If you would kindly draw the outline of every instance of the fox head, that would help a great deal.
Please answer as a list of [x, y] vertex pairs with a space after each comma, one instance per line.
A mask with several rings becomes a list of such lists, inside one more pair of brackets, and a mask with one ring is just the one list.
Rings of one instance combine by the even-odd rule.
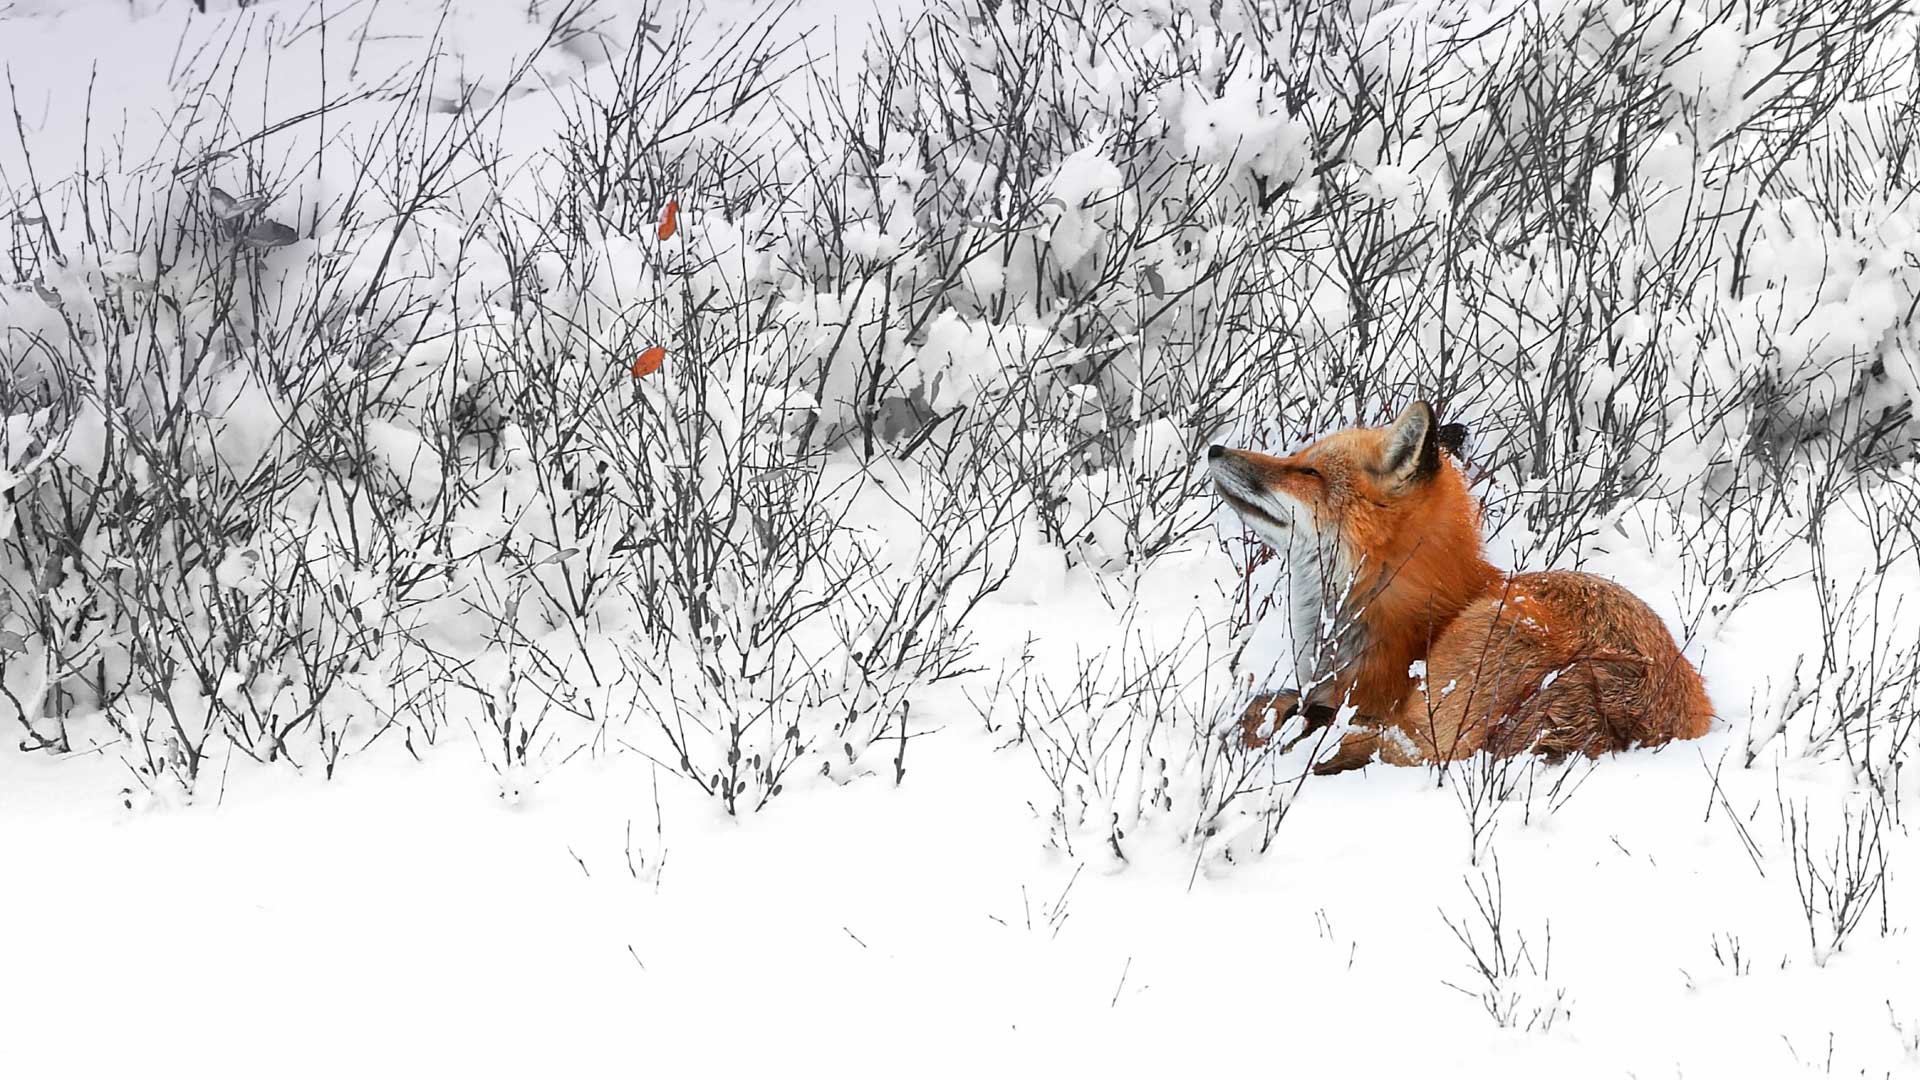
[[[1296, 686], [1321, 694], [1337, 692], [1340, 677], [1389, 636], [1387, 626], [1400, 625], [1409, 641], [1419, 638], [1432, 619], [1465, 603], [1491, 572], [1482, 559], [1478, 512], [1460, 472], [1441, 451], [1458, 451], [1466, 432], [1462, 426], [1438, 424], [1432, 406], [1421, 400], [1410, 405], [1387, 427], [1347, 429], [1325, 437], [1293, 455], [1278, 457], [1214, 445], [1209, 451], [1209, 471], [1221, 496], [1265, 543], [1283, 556], [1287, 570], [1285, 596]], [[1408, 665], [1394, 660], [1403, 683]]]
[[1326, 436], [1293, 455], [1279, 457], [1214, 445], [1209, 450], [1209, 472], [1219, 493], [1257, 535], [1277, 550], [1299, 549], [1306, 535], [1338, 542], [1339, 554], [1350, 566], [1393, 560], [1404, 549], [1427, 542], [1459, 543], [1462, 525], [1478, 553], [1478, 519], [1459, 470], [1444, 458], [1442, 451], [1458, 452], [1466, 433], [1463, 425], [1440, 425], [1430, 404], [1416, 400], [1386, 427], [1348, 429]]

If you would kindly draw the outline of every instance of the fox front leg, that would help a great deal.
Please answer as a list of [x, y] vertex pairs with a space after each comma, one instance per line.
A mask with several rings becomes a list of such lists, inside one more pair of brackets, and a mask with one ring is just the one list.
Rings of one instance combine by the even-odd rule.
[[1330, 757], [1314, 765], [1312, 771], [1317, 775], [1331, 775], [1363, 767], [1376, 761], [1395, 766], [1411, 766], [1424, 764], [1428, 759], [1415, 740], [1407, 736], [1404, 730], [1372, 718], [1356, 717], [1350, 730]]
[[1276, 692], [1258, 695], [1244, 708], [1240, 722], [1242, 746], [1251, 749], [1264, 747], [1284, 722], [1299, 710], [1299, 696], [1296, 691], [1282, 690]]
[[1373, 728], [1361, 728], [1348, 732], [1330, 757], [1313, 765], [1311, 771], [1316, 775], [1332, 775], [1363, 767], [1373, 762], [1378, 754], [1381, 741], [1379, 731]]
[[1331, 725], [1337, 716], [1337, 709], [1322, 703], [1309, 701], [1302, 710], [1299, 694], [1291, 690], [1282, 690], [1274, 693], [1259, 695], [1249, 703], [1241, 718], [1242, 744], [1250, 749], [1265, 746], [1285, 721], [1304, 711], [1304, 726], [1301, 732], [1281, 745], [1279, 752], [1285, 754], [1307, 737]]

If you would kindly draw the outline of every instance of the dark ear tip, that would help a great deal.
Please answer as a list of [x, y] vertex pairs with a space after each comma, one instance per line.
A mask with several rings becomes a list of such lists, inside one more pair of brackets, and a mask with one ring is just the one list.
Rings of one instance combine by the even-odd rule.
[[1468, 435], [1468, 431], [1465, 425], [1458, 423], [1449, 423], [1439, 427], [1436, 433], [1436, 441], [1441, 448], [1454, 455], [1459, 455]]

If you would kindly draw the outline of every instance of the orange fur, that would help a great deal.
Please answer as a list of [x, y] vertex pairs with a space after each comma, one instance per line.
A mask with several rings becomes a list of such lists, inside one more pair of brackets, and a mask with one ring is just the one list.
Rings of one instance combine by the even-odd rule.
[[[1389, 427], [1343, 430], [1285, 458], [1215, 447], [1209, 457], [1220, 494], [1272, 544], [1305, 524], [1336, 539], [1353, 577], [1345, 596], [1357, 603], [1355, 650], [1308, 695], [1316, 726], [1327, 723], [1329, 708], [1351, 703], [1359, 726], [1319, 771], [1339, 771], [1378, 758], [1396, 764], [1450, 761], [1485, 749], [1502, 756], [1523, 752], [1589, 755], [1698, 737], [1707, 731], [1714, 713], [1700, 678], [1657, 615], [1624, 587], [1594, 575], [1563, 571], [1506, 575], [1484, 559], [1479, 511], [1459, 470], [1435, 445], [1440, 433], [1430, 407], [1417, 402]], [[1255, 743], [1269, 714], [1283, 717], [1301, 705], [1295, 694], [1260, 698], [1247, 712], [1245, 734]], [[1417, 660], [1427, 665], [1424, 681], [1408, 672]]]

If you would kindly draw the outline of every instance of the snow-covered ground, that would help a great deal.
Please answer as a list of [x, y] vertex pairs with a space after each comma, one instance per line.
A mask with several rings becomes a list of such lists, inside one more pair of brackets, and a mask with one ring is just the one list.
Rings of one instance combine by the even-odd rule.
[[[336, 1074], [341, 1071], [596, 1075], [782, 1067], [811, 1075], [970, 1075], [983, 1068], [1147, 1076], [1189, 1067], [1379, 1076], [1793, 1076], [1909, 1074], [1913, 1069], [1915, 942], [1894, 892], [1894, 936], [1867, 929], [1825, 967], [1812, 962], [1783, 837], [1774, 834], [1776, 792], [1812, 800], [1823, 840], [1835, 829], [1832, 769], [1744, 770], [1723, 764], [1736, 740], [1724, 729], [1698, 744], [1600, 762], [1561, 809], [1522, 825], [1522, 807], [1507, 806], [1494, 846], [1510, 948], [1521, 938], [1540, 972], [1501, 982], [1523, 1012], [1561, 1010], [1549, 1032], [1498, 1028], [1474, 996], [1485, 988], [1446, 918], [1487, 941], [1471, 890], [1495, 864], [1470, 865], [1468, 822], [1454, 795], [1414, 769], [1310, 780], [1271, 853], [1221, 873], [1196, 873], [1191, 853], [1156, 848], [1118, 873], [1048, 849], [1034, 807], [1049, 795], [1024, 749], [986, 732], [963, 701], [932, 706], [913, 773], [898, 789], [877, 779], [800, 794], [769, 812], [737, 820], [632, 754], [564, 768], [510, 807], [466, 748], [350, 770], [333, 782], [233, 767], [224, 793], [184, 810], [126, 815], [112, 799], [124, 773], [107, 758], [4, 757], [7, 938], [0, 1000], [18, 1076]], [[1082, 580], [1049, 603], [1047, 622], [1063, 640], [1099, 645], [1111, 616]], [[1199, 556], [1166, 569], [1181, 585], [1215, 576]], [[1163, 580], [1151, 602], [1191, 606], [1192, 595]], [[1917, 855], [1905, 834], [1887, 839], [1895, 868]], [[1036, 614], [1010, 605], [993, 616], [1017, 626]]]
[[[608, 100], [635, 25], [691, 19], [697, 43], [726, 42], [752, 8], [599, 5], [593, 32], [548, 42], [559, 4], [256, 3], [0, 1], [0, 54], [18, 123], [0, 148], [0, 225], [15, 245], [0, 298], [9, 367], [0, 517], [0, 670], [23, 715], [0, 708], [0, 1072], [9, 1077], [447, 1075], [1165, 1075], [1176, 1072], [1448, 1077], [1920, 1076], [1914, 761], [1915, 425], [1889, 427], [1890, 460], [1813, 441], [1767, 458], [1718, 415], [1620, 453], [1669, 483], [1553, 519], [1610, 461], [1547, 477], [1505, 459], [1546, 381], [1410, 368], [1359, 405], [1346, 382], [1268, 384], [1236, 367], [1270, 339], [1194, 299], [1195, 367], [1248, 392], [1220, 417], [1150, 371], [1187, 345], [1129, 312], [1236, 242], [1194, 218], [1126, 249], [1155, 283], [1100, 281], [1120, 363], [1045, 400], [1075, 434], [1127, 430], [1120, 457], [1068, 468], [1073, 438], [1026, 447], [1011, 481], [941, 433], [858, 453], [857, 385], [834, 326], [860, 325], [859, 272], [945, 228], [910, 137], [879, 137], [884, 162], [806, 164], [863, 213], [828, 256], [770, 225], [795, 211], [725, 203], [723, 173], [787, 116], [857, 97], [852, 71], [777, 90], [778, 107], [628, 164], [686, 182], [679, 268], [654, 255], [654, 189], [606, 196], [646, 210], [580, 242], [586, 269], [525, 241], [564, 169], [538, 165], [586, 100]], [[1472, 422], [1501, 565], [1580, 565], [1633, 587], [1677, 630], [1720, 711], [1707, 738], [1590, 762], [1304, 774], [1309, 749], [1243, 764], [1211, 736], [1279, 646], [1251, 607], [1283, 583], [1278, 563], [1246, 572], [1238, 526], [1212, 506], [1192, 462], [1208, 440], [1289, 444], [1438, 378]], [[1737, 329], [1765, 322], [1786, 413], [1837, 427], [1846, 402], [1878, 408], [1912, 387], [1914, 211], [1860, 197], [1822, 224], [1804, 199], [1771, 203], [1745, 287], [1712, 259], [1699, 292], [1638, 282], [1624, 339], [1697, 342], [1680, 375], [1620, 367], [1573, 418], [1631, 414], [1636, 394], [1706, 383], [1751, 412]], [[161, 396], [209, 422], [181, 444], [114, 449], [167, 408], [99, 404], [116, 377], [85, 297], [191, 293], [154, 251], [85, 239], [82, 190], [136, 223], [173, 169], [182, 189], [268, 190], [298, 242], [266, 247], [239, 303], [252, 327], [292, 325], [365, 291], [348, 330], [233, 343], [201, 374], [156, 373]], [[943, 277], [941, 313], [877, 347], [940, 420], [988, 411], [1002, 350], [1092, 364], [1097, 334], [1033, 345], [1044, 307], [989, 302], [1057, 279], [1017, 253]], [[1759, 45], [1714, 25], [1670, 68], [1687, 139], [1652, 137], [1651, 187], [1629, 243], [1665, 251], [1666, 195], [1735, 189], [1705, 164], [1745, 104], [1714, 77], [1753, 79]], [[1021, 173], [1065, 278], [1095, 273], [1121, 223], [1156, 213], [1118, 197], [1123, 138], [1111, 126]], [[1221, 163], [1223, 200], [1309, 159], [1265, 92], [1222, 75], [1210, 101], [1158, 91], [1187, 157]], [[208, 472], [177, 504], [157, 464], [124, 481], [156, 509], [32, 563], [30, 497], [172, 452]], [[708, 617], [641, 615], [677, 579], [630, 548], [730, 498], [763, 537], [755, 560], [719, 564]], [[714, 298], [744, 280], [785, 298], [776, 338], [823, 361], [818, 387], [697, 351]], [[487, 181], [451, 180], [405, 222], [339, 207], [359, 176], [398, 206], [382, 170], [475, 116]], [[581, 460], [693, 479], [622, 524], [561, 513], [588, 486], [541, 455], [574, 423], [601, 438]], [[52, 694], [39, 611], [82, 644], [88, 613], [138, 594], [179, 619], [86, 653], [116, 697]], [[336, 390], [365, 431], [352, 469], [302, 444], [313, 482], [260, 481], [279, 431]], [[758, 46], [847, 52], [913, 12], [802, 2]], [[436, 443], [464, 417], [418, 388], [370, 392], [327, 351], [362, 336], [397, 342], [394, 379], [447, 370], [447, 396], [504, 424]], [[128, 584], [143, 523], [225, 498], [255, 531], [139, 548], [180, 573]], [[553, 418], [612, 353], [619, 399], [632, 341], [673, 340], [666, 374], [616, 410]], [[1373, 162], [1355, 184], [1414, 236], [1441, 169], [1413, 156]], [[35, 398], [25, 371], [69, 331], [95, 389]], [[209, 656], [230, 628], [236, 667], [167, 684], [124, 675], [151, 654]], [[1298, 306], [1246, 309], [1303, 324], [1350, 300], [1268, 269], [1255, 287]], [[359, 705], [267, 677], [359, 649], [369, 660], [339, 670]], [[1179, 6], [1129, 5], [1145, 53], [1179, 57]], [[399, 552], [344, 537], [377, 522], [346, 477], [381, 476]], [[1554, 245], [1514, 246], [1512, 311], [1539, 301]], [[321, 649], [267, 654], [268, 626], [347, 627]], [[815, 511], [825, 544], [800, 558], [764, 536]], [[826, 598], [769, 645], [753, 634], [786, 611], [784, 589]], [[1368, 32], [1446, 14], [1455, 4], [1379, 5]], [[556, 356], [554, 385], [497, 374], [542, 348]], [[1825, 379], [1843, 336], [1882, 373]], [[713, 656], [800, 672], [700, 680]], [[1104, 103], [1130, 75], [1088, 61], [1082, 91]], [[524, 261], [553, 323], [516, 322]], [[1803, 294], [1807, 309], [1767, 323], [1753, 297]], [[183, 341], [232, 311], [208, 301], [180, 316]], [[1782, 495], [1742, 503], [1749, 454]], [[445, 343], [483, 330], [511, 344], [477, 358]], [[238, 141], [175, 146], [195, 115]], [[825, 281], [803, 302], [775, 247]], [[1489, 372], [1511, 358], [1491, 331], [1470, 343]], [[1190, 26], [1199, 72], [1232, 53]], [[412, 103], [427, 120], [356, 144]], [[783, 468], [820, 479], [762, 504]], [[417, 143], [377, 165], [345, 148]], [[1016, 182], [981, 197], [1018, 220]], [[1007, 575], [965, 612], [939, 605]], [[844, 438], [784, 426], [806, 410]], [[684, 425], [621, 427], [644, 407]], [[1295, 382], [1339, 366], [1308, 350]], [[971, 489], [921, 463], [942, 450]], [[1734, 326], [1714, 347], [1700, 309]], [[1423, 291], [1389, 281], [1382, 308]], [[1620, 34], [1628, 5], [1594, 5]], [[924, 617], [904, 637], [888, 611]]]

